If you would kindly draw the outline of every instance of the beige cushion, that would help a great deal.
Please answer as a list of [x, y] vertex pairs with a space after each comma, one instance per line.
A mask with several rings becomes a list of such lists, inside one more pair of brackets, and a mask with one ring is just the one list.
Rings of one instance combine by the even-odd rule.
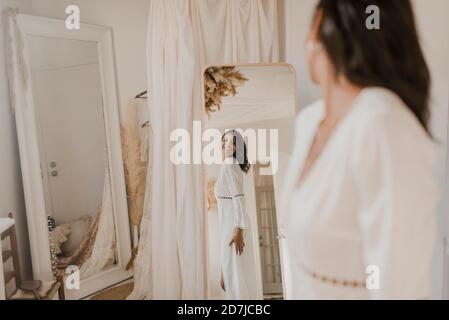
[[61, 251], [63, 252], [64, 256], [71, 256], [73, 253], [79, 246], [82, 241], [86, 236], [93, 221], [93, 217], [87, 215], [79, 219], [68, 223], [64, 225], [70, 229], [71, 231], [70, 235], [68, 236], [68, 240], [63, 243], [61, 247]]

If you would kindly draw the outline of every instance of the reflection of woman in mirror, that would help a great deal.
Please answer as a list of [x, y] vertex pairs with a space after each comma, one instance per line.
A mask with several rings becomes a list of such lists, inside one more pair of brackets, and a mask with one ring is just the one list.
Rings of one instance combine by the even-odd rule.
[[255, 261], [251, 243], [250, 224], [245, 208], [245, 201], [243, 187], [243, 177], [250, 169], [250, 164], [247, 155], [247, 148], [243, 138], [238, 132], [233, 130], [225, 133], [222, 139], [222, 147], [224, 159], [216, 185], [215, 190], [220, 218], [221, 230], [220, 236], [222, 276], [221, 285], [228, 299], [237, 300], [256, 299], [256, 282], [253, 280]]
[[317, 7], [306, 46], [307, 61], [312, 80], [321, 87], [324, 99], [300, 112], [296, 124], [296, 145], [288, 174], [291, 178], [285, 191], [282, 227], [285, 236], [295, 281], [292, 286], [292, 299], [422, 299], [431, 298], [431, 264], [435, 234], [435, 207], [439, 191], [433, 177], [434, 144], [429, 131], [430, 74], [419, 41], [411, 1], [370, 1], [379, 8], [380, 30], [369, 30], [366, 25], [368, 1], [355, 0], [340, 1], [321, 0]]

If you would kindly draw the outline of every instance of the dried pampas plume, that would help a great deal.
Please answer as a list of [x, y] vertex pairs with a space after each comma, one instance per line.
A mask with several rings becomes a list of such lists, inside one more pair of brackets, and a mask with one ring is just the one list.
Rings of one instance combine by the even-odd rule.
[[238, 93], [238, 89], [248, 81], [240, 71], [236, 70], [236, 66], [227, 66], [225, 67], [211, 67], [207, 69], [204, 75], [205, 97], [205, 107], [208, 114], [221, 110], [222, 102], [222, 97], [234, 96]]
[[122, 144], [127, 195], [128, 199], [128, 206], [131, 224], [136, 226], [140, 226], [143, 212], [145, 193], [146, 180], [148, 167], [148, 161], [142, 161], [141, 152], [141, 142], [140, 128], [138, 124], [137, 110], [136, 106], [133, 102], [127, 109], [126, 117], [124, 123], [121, 129]]

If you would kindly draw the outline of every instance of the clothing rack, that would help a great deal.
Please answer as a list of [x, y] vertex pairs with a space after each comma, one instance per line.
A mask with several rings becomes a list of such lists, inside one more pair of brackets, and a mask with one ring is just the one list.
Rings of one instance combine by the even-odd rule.
[[[136, 95], [135, 99], [148, 99], [148, 91], [144, 91], [140, 93], [141, 94]], [[144, 128], [149, 127], [150, 123], [151, 122], [147, 121], [146, 122], [142, 124], [141, 128], [143, 129]]]

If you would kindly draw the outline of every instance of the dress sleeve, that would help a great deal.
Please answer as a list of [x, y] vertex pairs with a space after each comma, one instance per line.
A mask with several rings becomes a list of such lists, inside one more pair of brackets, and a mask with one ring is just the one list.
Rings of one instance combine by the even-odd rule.
[[361, 201], [358, 219], [362, 240], [363, 257], [367, 275], [368, 292], [371, 299], [426, 299], [431, 297], [431, 265], [436, 226], [436, 207], [438, 199], [439, 189], [433, 176], [434, 154], [434, 144], [424, 131], [417, 130], [417, 126], [400, 127], [401, 121], [393, 117], [379, 116], [378, 119], [372, 119], [357, 137], [358, 141], [354, 150], [354, 164], [355, 180]]
[[228, 167], [228, 184], [230, 192], [230, 195], [232, 198], [234, 218], [234, 228], [246, 229], [248, 225], [246, 217], [245, 196], [243, 189], [243, 173], [238, 165], [233, 165]]

